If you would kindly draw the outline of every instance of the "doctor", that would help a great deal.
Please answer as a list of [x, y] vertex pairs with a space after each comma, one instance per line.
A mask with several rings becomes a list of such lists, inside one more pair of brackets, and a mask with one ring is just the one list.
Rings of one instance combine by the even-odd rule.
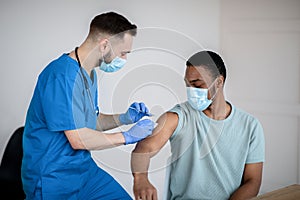
[[[125, 17], [113, 12], [108, 12], [97, 16], [91, 21], [89, 33], [85, 41], [71, 52], [62, 55], [48, 64], [39, 76], [27, 113], [23, 140], [24, 152], [22, 166], [22, 175], [23, 187], [26, 194], [26, 199], [116, 199], [132, 199], [129, 195], [114, 178], [96, 165], [91, 156], [90, 150], [100, 150], [118, 146], [136, 143], [151, 134], [154, 124], [150, 119], [139, 120], [145, 116], [149, 116], [149, 112], [144, 103], [134, 102], [126, 112], [122, 114], [109, 115], [100, 113], [97, 104], [97, 78], [95, 69], [99, 67], [105, 72], [114, 72], [122, 68], [126, 62], [126, 55], [131, 51], [133, 38], [136, 34], [136, 25], [130, 23]], [[127, 131], [108, 134], [102, 132], [125, 124], [131, 124], [137, 123]]]

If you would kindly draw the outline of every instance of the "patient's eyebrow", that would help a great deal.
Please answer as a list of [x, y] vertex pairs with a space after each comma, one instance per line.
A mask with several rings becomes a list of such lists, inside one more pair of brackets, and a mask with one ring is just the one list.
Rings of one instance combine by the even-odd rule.
[[202, 83], [205, 83], [205, 81], [201, 79], [197, 78], [198, 79], [194, 79], [188, 80], [187, 78], [183, 79], [186, 81], [184, 82], [193, 83], [198, 82], [198, 81]]

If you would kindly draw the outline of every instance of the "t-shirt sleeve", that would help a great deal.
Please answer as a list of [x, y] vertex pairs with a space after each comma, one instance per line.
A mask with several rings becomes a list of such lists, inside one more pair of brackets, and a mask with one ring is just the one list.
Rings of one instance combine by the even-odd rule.
[[265, 145], [264, 134], [263, 129], [260, 123], [256, 120], [256, 122], [252, 130], [250, 138], [249, 150], [247, 158], [246, 163], [253, 163], [264, 162], [265, 160]]
[[82, 94], [80, 96], [80, 90], [76, 87], [76, 83], [74, 79], [62, 75], [58, 75], [47, 82], [44, 88], [40, 89], [42, 90], [41, 100], [47, 126], [50, 131], [59, 131], [72, 130], [85, 127], [84, 118], [84, 108], [81, 100]]

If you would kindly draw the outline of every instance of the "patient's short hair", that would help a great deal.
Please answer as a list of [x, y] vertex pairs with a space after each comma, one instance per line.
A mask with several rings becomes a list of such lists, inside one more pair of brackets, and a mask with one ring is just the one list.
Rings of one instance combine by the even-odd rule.
[[225, 83], [226, 75], [226, 68], [224, 63], [221, 57], [216, 53], [212, 51], [210, 51], [204, 50], [206, 51], [201, 51], [196, 53], [189, 58], [186, 63], [187, 68], [188, 67], [190, 66], [197, 67], [201, 66], [205, 68], [210, 71], [211, 74], [213, 79], [217, 78], [220, 74], [221, 75], [224, 77], [224, 81]]

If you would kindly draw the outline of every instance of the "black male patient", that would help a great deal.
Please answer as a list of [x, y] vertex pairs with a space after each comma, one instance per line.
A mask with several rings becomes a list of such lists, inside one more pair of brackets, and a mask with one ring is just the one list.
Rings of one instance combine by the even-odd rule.
[[257, 118], [239, 108], [235, 107], [232, 103], [225, 99], [224, 88], [226, 77], [226, 69], [222, 57], [213, 51], [200, 51], [191, 56], [186, 63], [185, 77], [187, 96], [187, 101], [176, 105], [170, 110], [161, 115], [158, 120], [158, 125], [153, 131], [153, 135], [138, 143], [132, 153], [131, 164], [134, 181], [134, 194], [136, 199], [149, 200], [154, 200], [158, 199], [157, 190], [148, 179], [148, 170], [151, 158], [156, 155], [169, 140], [172, 154], [167, 177], [168, 186], [165, 192], [167, 200], [180, 200], [184, 199], [195, 200], [227, 200], [248, 199], [257, 196], [261, 185], [263, 165], [265, 157], [265, 148], [263, 128]]

